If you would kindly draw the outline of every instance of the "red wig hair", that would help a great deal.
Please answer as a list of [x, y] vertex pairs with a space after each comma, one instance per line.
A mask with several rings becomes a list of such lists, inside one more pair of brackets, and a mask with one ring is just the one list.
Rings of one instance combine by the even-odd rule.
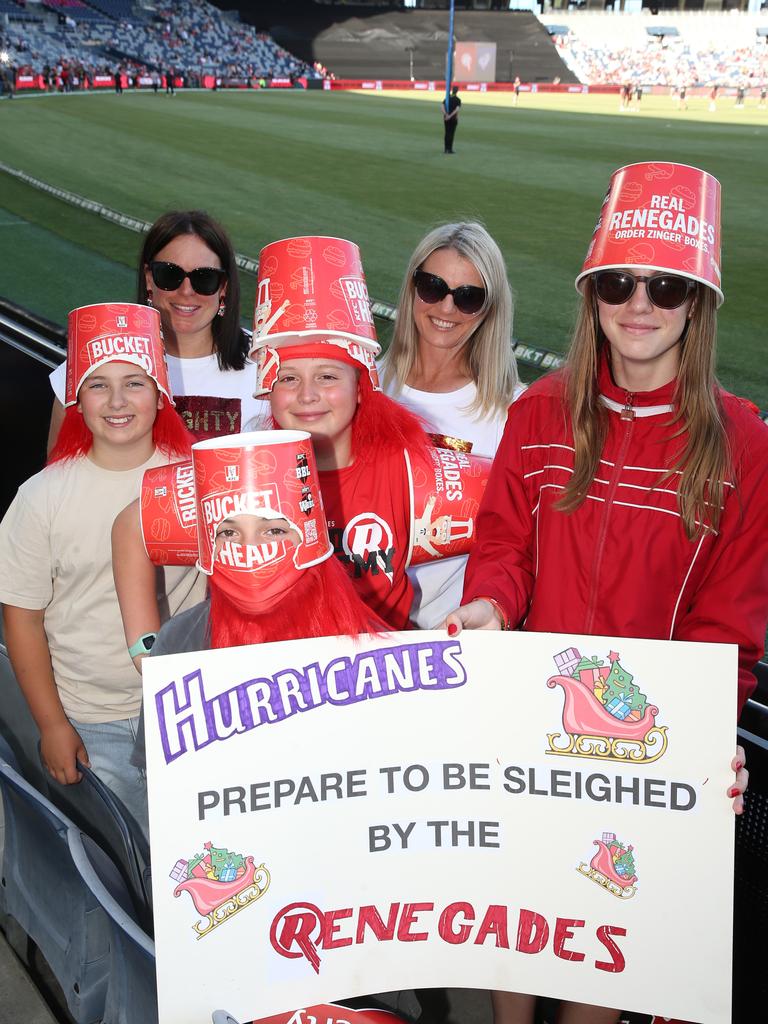
[[259, 615], [246, 615], [217, 587], [215, 570], [210, 579], [210, 630], [211, 646], [216, 649], [243, 645], [327, 636], [385, 632], [389, 628], [360, 599], [344, 569], [334, 555], [319, 564], [305, 569], [303, 576], [282, 601], [275, 604], [269, 611]]
[[406, 449], [412, 452], [421, 452], [432, 445], [426, 433], [422, 420], [403, 406], [380, 391], [374, 391], [368, 372], [362, 371], [359, 378], [360, 402], [352, 424], [352, 454], [355, 461], [360, 462], [399, 452]]
[[[174, 407], [166, 400], [157, 412], [153, 427], [152, 436], [156, 448], [172, 457], [191, 457], [191, 446], [195, 439]], [[75, 405], [66, 408], [64, 419], [55, 445], [48, 458], [47, 465], [86, 455], [91, 449], [93, 442], [93, 436]]]

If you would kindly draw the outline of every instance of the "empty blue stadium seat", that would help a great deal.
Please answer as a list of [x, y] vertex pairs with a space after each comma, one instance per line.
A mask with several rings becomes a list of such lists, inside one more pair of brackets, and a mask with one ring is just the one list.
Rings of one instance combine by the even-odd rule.
[[70, 785], [61, 784], [49, 776], [48, 793], [51, 802], [95, 842], [112, 860], [119, 870], [130, 895], [134, 917], [144, 930], [152, 934], [151, 880], [149, 846], [139, 826], [119, 799], [90, 768], [78, 763], [82, 778], [81, 782]]
[[69, 820], [7, 764], [0, 762], [0, 789], [2, 793], [5, 819], [2, 881], [4, 911], [36, 944], [62, 989], [69, 1011], [77, 1024], [95, 1024], [103, 1018], [110, 962], [109, 925], [107, 917], [77, 871], [69, 853], [68, 832], [73, 826]]
[[154, 943], [134, 920], [125, 904], [126, 893], [114, 865], [93, 841], [76, 829], [71, 829], [68, 835], [69, 850], [72, 860], [86, 885], [108, 917], [110, 930], [110, 955], [109, 978], [102, 1024], [156, 1024], [158, 1017], [156, 991], [155, 955]]

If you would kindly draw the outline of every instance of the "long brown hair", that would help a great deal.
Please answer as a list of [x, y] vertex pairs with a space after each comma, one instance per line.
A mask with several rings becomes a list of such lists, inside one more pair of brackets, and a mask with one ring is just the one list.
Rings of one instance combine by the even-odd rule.
[[[687, 537], [692, 540], [706, 530], [718, 531], [725, 489], [731, 469], [731, 459], [724, 422], [719, 383], [715, 376], [716, 324], [716, 295], [712, 289], [698, 284], [688, 324], [681, 346], [681, 359], [673, 401], [674, 413], [670, 421], [671, 437], [681, 438], [681, 452], [659, 483], [678, 475], [678, 505]], [[593, 285], [590, 277], [585, 283], [583, 297], [567, 359], [565, 400], [572, 425], [575, 452], [573, 472], [556, 506], [567, 513], [581, 506], [597, 471], [607, 432], [607, 411], [598, 398], [598, 368], [601, 353], [608, 343], [600, 327]]]

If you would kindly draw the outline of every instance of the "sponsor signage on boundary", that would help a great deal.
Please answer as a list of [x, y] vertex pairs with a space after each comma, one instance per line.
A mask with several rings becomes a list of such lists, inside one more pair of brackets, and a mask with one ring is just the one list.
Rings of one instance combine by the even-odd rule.
[[[727, 795], [735, 731], [737, 654], [734, 646], [546, 634], [421, 632], [361, 639], [332, 638], [158, 657], [145, 661], [144, 680], [160, 1024], [207, 1024], [216, 1009], [245, 1021], [343, 997], [443, 985], [531, 992], [714, 1024], [730, 1019], [734, 818]], [[703, 698], [691, 707], [692, 686]]]

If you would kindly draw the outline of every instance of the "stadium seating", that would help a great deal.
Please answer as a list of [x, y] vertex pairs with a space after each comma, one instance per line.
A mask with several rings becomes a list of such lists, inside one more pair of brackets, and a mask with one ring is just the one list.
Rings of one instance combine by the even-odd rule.
[[[195, 77], [203, 71], [221, 76], [276, 77], [322, 77], [318, 71], [279, 47], [271, 38], [238, 21], [235, 13], [224, 14], [205, 0], [169, 0], [163, 5], [161, 18], [152, 20], [129, 0], [96, 0], [87, 5], [81, 0], [45, 0], [43, 23], [25, 26], [23, 31], [10, 24], [3, 34], [3, 45], [13, 66], [41, 73], [46, 65], [56, 69], [62, 65], [79, 66], [87, 73], [112, 73], [119, 65], [131, 73], [145, 72], [153, 67], [163, 71], [172, 68], [179, 74], [191, 73]], [[68, 26], [60, 25], [58, 15], [64, 15], [74, 23]], [[0, 0], [20, 12], [12, 0]]]
[[[109, 965], [109, 929], [107, 917], [83, 882], [70, 857], [67, 834], [72, 824], [8, 764], [0, 759], [0, 789], [2, 793], [5, 824], [2, 879], [4, 912], [37, 946], [61, 987], [69, 1011], [76, 1024], [93, 1024], [102, 1018], [107, 988]], [[23, 957], [24, 949], [15, 949]]]
[[72, 19], [77, 22], [98, 21], [103, 20], [103, 15], [89, 7], [80, 0], [43, 0], [44, 6], [58, 14]]
[[109, 42], [114, 50], [150, 65], [180, 69], [214, 69], [218, 74], [231, 73], [286, 77], [298, 74], [316, 78], [317, 73], [310, 67], [279, 48], [272, 40], [259, 34], [252, 28], [224, 16], [220, 10], [202, 0], [174, 0], [164, 8], [165, 22], [161, 25], [122, 22], [115, 27]]
[[768, 27], [768, 14], [726, 13], [681, 13], [666, 10], [653, 19], [647, 10], [640, 13], [577, 13], [560, 11], [540, 18], [546, 27], [559, 30], [554, 40], [565, 61], [584, 84], [616, 84], [629, 81], [645, 85], [685, 86], [738, 85], [751, 80], [755, 85], [768, 78], [768, 54], [764, 37], [758, 37], [757, 28]]
[[69, 851], [73, 862], [83, 881], [107, 916], [110, 932], [109, 978], [102, 1024], [156, 1024], [158, 1017], [156, 987], [154, 942], [141, 929], [132, 916], [130, 906], [125, 903], [126, 894], [111, 862], [90, 838], [74, 828], [68, 832]]
[[130, 898], [133, 917], [147, 932], [152, 933], [151, 878], [149, 846], [139, 827], [121, 802], [88, 767], [78, 764], [83, 777], [80, 783], [75, 785], [63, 785], [48, 777], [48, 793], [50, 801], [101, 847], [119, 869]]

